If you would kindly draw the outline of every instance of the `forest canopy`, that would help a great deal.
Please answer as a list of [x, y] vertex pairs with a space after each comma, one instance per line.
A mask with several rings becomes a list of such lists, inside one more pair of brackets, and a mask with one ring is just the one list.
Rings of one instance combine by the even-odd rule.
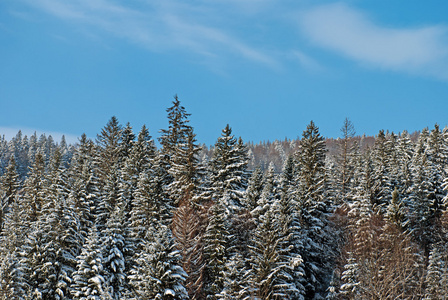
[[122, 125], [115, 116], [111, 118], [94, 140], [83, 134], [75, 145], [68, 145], [64, 138], [57, 144], [50, 136], [23, 136], [20, 131], [11, 141], [0, 139], [0, 299], [372, 299], [437, 299], [448, 293], [447, 205], [448, 173], [448, 130], [437, 126], [411, 134], [405, 131], [397, 134], [382, 130], [374, 137], [358, 136], [350, 119], [343, 120], [340, 139], [323, 138], [312, 120], [297, 139], [258, 143], [244, 143], [227, 124], [211, 148], [198, 143], [188, 113], [176, 96], [167, 111], [168, 125], [156, 143], [145, 125], [136, 133], [129, 123]]

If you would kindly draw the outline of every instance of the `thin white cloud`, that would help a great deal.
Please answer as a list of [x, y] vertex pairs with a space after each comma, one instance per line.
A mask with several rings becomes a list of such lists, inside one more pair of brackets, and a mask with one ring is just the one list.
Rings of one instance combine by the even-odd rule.
[[314, 71], [321, 71], [325, 68], [320, 64], [314, 59], [308, 55], [303, 52], [298, 50], [294, 50], [293, 52], [292, 50], [292, 56], [305, 68]]
[[79, 137], [74, 135], [61, 133], [62, 132], [47, 131], [38, 129], [24, 128], [2, 127], [0, 127], [0, 137], [4, 137], [8, 141], [15, 137], [20, 130], [23, 136], [27, 136], [29, 137], [35, 133], [36, 133], [38, 137], [45, 133], [47, 137], [51, 135], [54, 141], [58, 143], [61, 141], [62, 136], [65, 136], [67, 143], [72, 144], [77, 143]]
[[309, 10], [299, 16], [299, 24], [304, 34], [316, 45], [333, 50], [351, 59], [367, 65], [397, 71], [402, 71], [448, 79], [448, 31], [446, 26], [428, 26], [416, 28], [391, 28], [379, 25], [374, 22], [365, 14], [344, 4], [341, 3], [319, 6]]
[[272, 67], [277, 65], [276, 60], [268, 54], [251, 45], [223, 28], [214, 25], [213, 20], [208, 13], [212, 9], [204, 5], [191, 5], [171, 0], [167, 0], [160, 3], [152, 3], [134, 2], [133, 7], [129, 4], [125, 5], [117, 4], [110, 0], [76, 0], [72, 1], [46, 0], [25, 0], [31, 5], [47, 13], [66, 21], [95, 30], [104, 30], [115, 36], [129, 40], [153, 51], [164, 51], [168, 50], [187, 51], [210, 57], [218, 57], [224, 53], [229, 53], [259, 63]]

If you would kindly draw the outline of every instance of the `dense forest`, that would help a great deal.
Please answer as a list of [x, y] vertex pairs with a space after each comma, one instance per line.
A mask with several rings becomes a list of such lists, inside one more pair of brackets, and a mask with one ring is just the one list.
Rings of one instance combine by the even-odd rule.
[[357, 136], [353, 125], [347, 118], [342, 125], [339, 139], [325, 139], [314, 122], [310, 122], [298, 139], [250, 144], [234, 135], [230, 126], [226, 125], [214, 146], [208, 147], [197, 142], [193, 128], [189, 124], [189, 115], [176, 96], [171, 107], [167, 109], [169, 128], [161, 130], [158, 147], [144, 125], [136, 135], [129, 123], [124, 126], [113, 116], [93, 141], [83, 134], [76, 145], [68, 145], [63, 138], [58, 144], [49, 136], [24, 136], [20, 133], [9, 141], [0, 138], [0, 299], [300, 299], [444, 299], [448, 292], [448, 221], [446, 209], [448, 182], [448, 130], [436, 126], [411, 135], [405, 131], [397, 135], [381, 130], [376, 137]]

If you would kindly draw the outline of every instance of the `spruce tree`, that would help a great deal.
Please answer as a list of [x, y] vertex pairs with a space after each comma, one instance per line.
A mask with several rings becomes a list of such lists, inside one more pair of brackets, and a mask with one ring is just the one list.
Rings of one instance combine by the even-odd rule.
[[113, 300], [122, 299], [125, 291], [129, 289], [127, 274], [127, 270], [129, 267], [127, 264], [131, 246], [127, 241], [126, 237], [129, 235], [129, 231], [125, 224], [124, 206], [118, 206], [112, 214], [110, 218], [106, 223], [106, 227], [103, 233], [102, 241], [103, 249], [103, 262], [102, 260], [105, 282], [108, 287], [108, 291]]
[[204, 289], [207, 299], [217, 299], [217, 295], [224, 289], [225, 267], [230, 255], [229, 247], [230, 243], [230, 238], [228, 216], [228, 212], [221, 201], [219, 201], [210, 208], [209, 212], [208, 225], [205, 231], [203, 239], [204, 247], [205, 273], [205, 277], [206, 283]]
[[130, 278], [135, 295], [135, 299], [149, 299], [174, 300], [189, 299], [186, 288], [184, 286], [187, 275], [181, 266], [181, 260], [180, 253], [176, 248], [174, 240], [168, 227], [159, 224], [149, 230], [145, 240], [143, 249], [137, 254], [136, 265], [133, 269]]
[[327, 198], [325, 159], [326, 152], [324, 139], [320, 134], [317, 126], [311, 121], [304, 132], [301, 141], [299, 152], [297, 153], [298, 169], [296, 173], [298, 185], [298, 191], [295, 192], [298, 198], [298, 206], [302, 223], [302, 231], [303, 249], [301, 253], [304, 263], [305, 276], [307, 284], [305, 297], [310, 298], [325, 294], [331, 273], [330, 272], [335, 250], [332, 247], [336, 244], [333, 237], [330, 232], [329, 214], [332, 210], [332, 205]]
[[103, 259], [101, 246], [99, 244], [99, 238], [95, 225], [89, 231], [88, 237], [82, 249], [81, 253], [77, 258], [77, 268], [73, 275], [73, 280], [70, 286], [71, 293], [73, 300], [82, 300], [86, 299], [99, 300], [111, 299], [108, 293], [108, 288], [104, 277], [103, 264]]
[[232, 130], [228, 124], [222, 131], [221, 137], [219, 137], [215, 145], [213, 156], [210, 162], [210, 168], [211, 172], [210, 177], [212, 193], [212, 198], [217, 199], [222, 199], [223, 194], [228, 194], [230, 198], [229, 209], [237, 211], [241, 206], [246, 188], [247, 188], [247, 156], [245, 147], [240, 139], [237, 140], [232, 134]]
[[268, 210], [262, 215], [259, 224], [254, 232], [251, 245], [249, 246], [251, 255], [249, 259], [251, 268], [249, 280], [251, 297], [259, 299], [297, 299], [299, 292], [296, 287], [290, 274], [292, 268], [290, 258], [286, 255], [289, 246], [285, 242], [285, 237], [282, 235], [281, 230], [275, 221], [272, 210]]
[[4, 225], [4, 221], [5, 215], [8, 211], [10, 206], [14, 200], [18, 192], [20, 185], [19, 177], [16, 170], [16, 163], [13, 155], [10, 158], [9, 164], [6, 169], [6, 172], [0, 177], [0, 233], [2, 232]]
[[79, 232], [84, 241], [87, 238], [88, 232], [95, 222], [95, 214], [97, 211], [96, 207], [97, 207], [99, 200], [99, 186], [95, 156], [96, 156], [96, 151], [94, 143], [83, 134], [79, 140], [79, 144], [74, 154], [70, 167], [68, 171], [69, 175], [70, 191], [68, 197], [68, 201], [72, 206], [79, 220], [80, 224]]

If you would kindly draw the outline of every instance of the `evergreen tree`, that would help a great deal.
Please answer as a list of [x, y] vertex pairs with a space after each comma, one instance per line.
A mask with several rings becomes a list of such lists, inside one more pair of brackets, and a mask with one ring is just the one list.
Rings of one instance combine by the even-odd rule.
[[96, 205], [98, 205], [99, 197], [99, 185], [95, 160], [96, 152], [93, 142], [87, 138], [87, 137], [84, 133], [79, 140], [79, 144], [73, 157], [70, 168], [68, 171], [69, 175], [70, 191], [68, 196], [68, 200], [79, 220], [80, 224], [79, 234], [82, 236], [83, 240], [87, 239], [88, 232], [95, 222]]
[[10, 253], [2, 253], [0, 263], [0, 300], [21, 299], [25, 299], [24, 294], [25, 296], [27, 288], [24, 276], [25, 276], [22, 264], [20, 262], [17, 257], [15, 252]]
[[126, 159], [123, 167], [121, 187], [122, 193], [120, 202], [124, 203], [126, 213], [128, 216], [133, 207], [136, 196], [136, 192], [138, 188], [138, 182], [140, 174], [148, 171], [152, 167], [153, 161], [155, 158], [156, 149], [154, 144], [145, 125], [143, 125], [137, 140], [133, 145], [129, 153], [126, 154]]
[[290, 274], [291, 269], [290, 258], [284, 254], [288, 251], [284, 236], [282, 236], [281, 231], [274, 219], [272, 210], [268, 210], [261, 218], [260, 222], [255, 230], [250, 248], [251, 255], [250, 260], [251, 270], [249, 282], [250, 284], [250, 292], [251, 296], [260, 299], [300, 299], [295, 296], [299, 293]]
[[331, 266], [335, 250], [331, 247], [336, 244], [330, 230], [330, 225], [328, 217], [332, 209], [331, 203], [327, 200], [326, 189], [325, 148], [324, 139], [320, 134], [315, 124], [311, 121], [304, 132], [297, 158], [299, 166], [297, 172], [298, 192], [294, 193], [298, 196], [298, 205], [302, 222], [302, 231], [303, 249], [301, 253], [304, 263], [305, 276], [307, 284], [306, 289], [306, 298], [312, 298], [326, 292], [329, 281]]
[[4, 223], [4, 216], [8, 211], [10, 206], [14, 200], [18, 192], [20, 186], [19, 177], [16, 171], [16, 165], [15, 161], [14, 156], [11, 156], [8, 167], [7, 166], [6, 171], [0, 178], [0, 192], [2, 191], [4, 195], [0, 194], [0, 233], [2, 232]]
[[246, 193], [243, 204], [244, 207], [250, 211], [252, 211], [257, 207], [260, 196], [263, 189], [263, 173], [260, 167], [258, 167], [252, 172], [251, 176], [248, 181], [248, 185]]
[[162, 224], [168, 227], [171, 222], [173, 205], [172, 205], [165, 187], [166, 179], [169, 175], [160, 163], [163, 160], [158, 156], [152, 169], [146, 172], [141, 173], [139, 179], [137, 186], [136, 196], [129, 220], [130, 221], [131, 235], [136, 243], [136, 247], [139, 248], [139, 245], [144, 239], [148, 230], [158, 224]]
[[120, 189], [121, 168], [123, 161], [123, 148], [122, 144], [123, 134], [123, 130], [116, 117], [114, 115], [110, 120], [98, 135], [96, 140], [98, 148], [97, 154], [100, 197], [97, 209], [97, 222], [99, 231], [102, 231], [108, 219], [115, 209], [115, 208], [119, 201]]
[[347, 262], [344, 266], [344, 271], [341, 278], [344, 283], [341, 286], [341, 294], [345, 295], [349, 299], [360, 299], [360, 288], [361, 290], [359, 279], [358, 281], [359, 275], [359, 265], [356, 260], [350, 252], [349, 257]]
[[354, 141], [353, 138], [356, 132], [353, 123], [347, 118], [345, 118], [343, 125], [341, 129], [342, 137], [339, 141], [338, 146], [338, 155], [336, 156], [337, 174], [338, 174], [337, 179], [338, 188], [340, 189], [341, 196], [345, 199], [350, 187], [350, 182], [353, 176], [353, 167], [351, 161], [352, 155], [356, 149], [357, 145]]
[[202, 193], [201, 188], [205, 174], [205, 171], [203, 167], [199, 162], [198, 154], [201, 148], [196, 143], [195, 135], [191, 129], [186, 132], [185, 143], [180, 143], [175, 147], [176, 151], [175, 155], [171, 157], [171, 166], [169, 172], [173, 178], [173, 182], [169, 186], [169, 190], [175, 205], [181, 205], [186, 202], [192, 202], [196, 204], [200, 204], [198, 198], [199, 199]]
[[53, 156], [50, 161], [46, 184], [43, 188], [43, 193], [45, 200], [41, 214], [35, 223], [36, 225], [34, 229], [30, 234], [23, 248], [25, 256], [23, 261], [27, 267], [28, 271], [29, 284], [33, 289], [33, 297], [45, 299], [65, 299], [68, 295], [68, 286], [71, 281], [71, 275], [74, 270], [76, 262], [75, 258], [80, 249], [79, 245], [82, 241], [79, 235], [79, 223], [73, 211], [66, 203], [66, 191], [64, 185], [63, 169], [61, 165], [61, 155], [58, 149], [56, 149]]
[[161, 136], [159, 139], [160, 143], [162, 146], [162, 152], [167, 155], [169, 161], [176, 153], [176, 147], [180, 144], [185, 144], [186, 140], [187, 133], [193, 129], [188, 124], [189, 122], [188, 117], [191, 115], [186, 112], [185, 108], [181, 104], [176, 94], [174, 97], [173, 105], [167, 109], [168, 116], [169, 128], [161, 130]]
[[445, 252], [445, 247], [440, 244], [434, 244], [431, 250], [429, 257], [428, 268], [425, 282], [426, 284], [425, 296], [424, 300], [440, 299], [444, 299], [448, 294], [448, 290], [447, 286], [448, 280], [448, 273], [447, 258]]
[[81, 253], [77, 258], [77, 269], [73, 275], [73, 281], [70, 286], [71, 294], [74, 300], [85, 300], [89, 299], [94, 300], [100, 300], [111, 299], [108, 293], [108, 288], [104, 277], [103, 266], [103, 260], [101, 246], [98, 244], [99, 238], [95, 225], [89, 231], [88, 237], [84, 245]]
[[249, 272], [246, 267], [245, 264], [246, 259], [239, 253], [235, 253], [234, 255], [229, 258], [226, 262], [223, 281], [223, 288], [221, 292], [217, 295], [217, 299], [224, 300], [229, 300], [238, 299], [236, 300], [248, 299], [249, 295], [250, 287]]
[[374, 205], [381, 209], [382, 209], [389, 204], [391, 192], [390, 161], [390, 147], [388, 147], [388, 142], [385, 134], [383, 130], [381, 130], [375, 140], [375, 144], [373, 149], [372, 156], [374, 171], [372, 175], [372, 179], [373, 187], [372, 185], [373, 197]]
[[41, 213], [43, 203], [44, 203], [43, 189], [45, 178], [45, 166], [43, 154], [39, 152], [35, 156], [35, 160], [33, 164], [30, 169], [30, 173], [29, 177], [25, 180], [24, 187], [24, 193], [22, 202], [23, 212], [23, 219], [28, 225], [30, 229], [31, 223], [36, 222]]
[[105, 282], [109, 289], [108, 291], [113, 300], [117, 300], [122, 299], [123, 295], [128, 288], [127, 269], [129, 269], [126, 258], [129, 256], [131, 245], [128, 244], [126, 238], [129, 233], [125, 224], [126, 220], [124, 214], [124, 207], [118, 206], [106, 224], [106, 228], [104, 232], [102, 240], [103, 250], [103, 266]]
[[132, 271], [130, 278], [135, 293], [136, 299], [155, 299], [166, 300], [189, 299], [186, 288], [184, 286], [187, 275], [180, 265], [181, 261], [180, 252], [176, 249], [174, 240], [171, 235], [170, 231], [165, 225], [156, 225], [158, 226], [148, 231], [147, 237], [144, 241], [144, 246], [142, 251], [137, 254], [137, 265]]
[[222, 203], [219, 201], [210, 208], [209, 215], [209, 222], [203, 237], [204, 247], [205, 273], [206, 284], [204, 290], [207, 296], [206, 299], [217, 299], [217, 295], [221, 292], [224, 287], [225, 269], [227, 261], [229, 257], [230, 234], [228, 228], [228, 213]]
[[219, 200], [223, 195], [228, 194], [230, 198], [229, 209], [234, 210], [238, 210], [241, 206], [246, 188], [247, 188], [247, 157], [246, 150], [241, 139], [237, 140], [232, 134], [232, 130], [228, 124], [222, 131], [222, 135], [218, 139], [215, 145], [213, 156], [210, 162], [210, 168], [211, 172], [210, 177], [212, 193], [212, 198]]

